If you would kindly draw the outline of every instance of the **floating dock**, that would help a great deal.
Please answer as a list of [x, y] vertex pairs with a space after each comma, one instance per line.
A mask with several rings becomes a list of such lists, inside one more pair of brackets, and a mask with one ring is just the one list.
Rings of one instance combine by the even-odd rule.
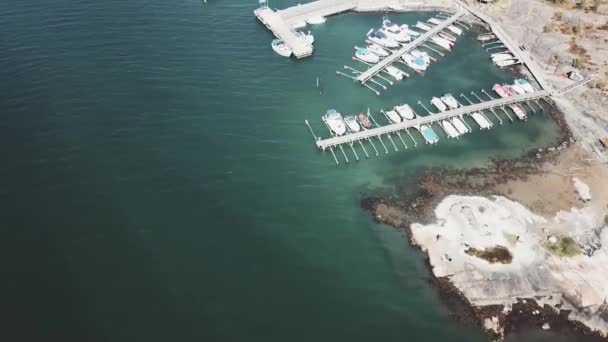
[[536, 92], [513, 96], [470, 105], [447, 111], [417, 118], [394, 124], [390, 124], [355, 133], [323, 139], [317, 139], [316, 144], [319, 149], [324, 150], [335, 147], [339, 147], [344, 144], [350, 144], [376, 137], [387, 135], [412, 128], [416, 128], [426, 124], [430, 124], [455, 117], [459, 117], [463, 115], [490, 109], [497, 107], [502, 107], [511, 104], [535, 100], [551, 96], [551, 92], [544, 90], [536, 91]]

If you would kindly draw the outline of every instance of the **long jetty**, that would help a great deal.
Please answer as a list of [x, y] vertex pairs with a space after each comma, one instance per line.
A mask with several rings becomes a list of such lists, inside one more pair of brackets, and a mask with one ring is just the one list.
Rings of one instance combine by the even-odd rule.
[[464, 11], [460, 11], [446, 19], [441, 23], [430, 30], [426, 32], [410, 43], [406, 44], [401, 48], [371, 67], [367, 70], [356, 77], [357, 82], [365, 83], [388, 66], [397, 60], [402, 56], [425, 42], [432, 37], [446, 28], [467, 12]]
[[348, 144], [401, 131], [410, 128], [417, 128], [423, 125], [456, 117], [497, 107], [507, 106], [506, 105], [548, 97], [552, 94], [546, 90], [541, 90], [535, 92], [507, 97], [461, 107], [456, 109], [449, 110], [438, 114], [434, 114], [417, 118], [412, 120], [408, 120], [400, 123], [390, 124], [354, 133], [341, 136], [337, 136], [326, 139], [317, 139], [316, 144], [319, 149], [323, 150], [344, 144]]

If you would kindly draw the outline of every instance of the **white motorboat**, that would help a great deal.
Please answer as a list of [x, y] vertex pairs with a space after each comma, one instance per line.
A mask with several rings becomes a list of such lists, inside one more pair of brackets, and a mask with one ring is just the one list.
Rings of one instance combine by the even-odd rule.
[[454, 109], [455, 109], [459, 107], [459, 103], [458, 102], [452, 94], [448, 93], [445, 94], [445, 95], [440, 98], [449, 108]]
[[400, 47], [400, 44], [394, 40], [386, 36], [383, 32], [379, 31], [373, 31], [367, 36], [368, 40], [383, 47], [388, 48], [396, 48]]
[[476, 122], [480, 127], [482, 129], [487, 129], [491, 128], [493, 124], [480, 113], [479, 112], [475, 112], [471, 114], [471, 116]]
[[511, 109], [520, 120], [525, 120], [527, 119], [527, 115], [525, 111], [518, 105], [514, 104], [508, 106], [510, 107]]
[[404, 24], [400, 26], [401, 30], [405, 32], [412, 37], [416, 37], [420, 35], [420, 33], [416, 31], [410, 29], [408, 25]]
[[274, 39], [271, 44], [273, 50], [278, 54], [285, 57], [290, 57], [292, 53], [292, 51], [288, 46], [284, 44], [282, 40], [278, 39]]
[[432, 24], [437, 25], [438, 25], [444, 22], [442, 21], [444, 20], [441, 20], [437, 18], [431, 18], [426, 21]]
[[441, 112], [445, 112], [443, 111], [447, 110], [447, 106], [438, 98], [437, 97], [433, 97], [431, 100], [431, 104], [432, 104]]
[[431, 27], [428, 25], [419, 21], [415, 24], [415, 27], [419, 29], [424, 31], [428, 31], [431, 30]]
[[394, 123], [398, 123], [402, 121], [402, 119], [396, 111], [393, 110], [385, 112], [386, 115], [389, 119], [391, 121]]
[[499, 84], [495, 84], [492, 88], [492, 90], [498, 94], [501, 98], [505, 98], [510, 96], [508, 91], [501, 85]]
[[388, 74], [397, 80], [401, 80], [405, 77], [407, 76], [404, 72], [392, 65], [390, 65], [385, 68], [385, 69]]
[[354, 115], [352, 116], [348, 116], [344, 117], [344, 122], [345, 122], [348, 129], [352, 132], [359, 132], [361, 129], [361, 127], [358, 122], [356, 117]]
[[506, 60], [495, 62], [496, 65], [500, 67], [506, 67], [517, 64], [518, 62], [518, 61], [513, 59], [510, 59]]
[[459, 28], [453, 25], [451, 25], [446, 28], [455, 34], [460, 35], [462, 35], [463, 32], [462, 29]]
[[451, 42], [448, 41], [442, 38], [437, 36], [434, 36], [430, 38], [431, 41], [437, 45], [448, 51], [451, 51]]
[[322, 119], [329, 127], [332, 132], [337, 135], [340, 136], [346, 133], [346, 127], [344, 122], [340, 113], [338, 113], [335, 109], [331, 109], [326, 112]]
[[443, 120], [441, 123], [442, 126], [447, 135], [451, 138], [456, 138], [460, 135], [455, 127], [447, 120]]
[[432, 128], [426, 125], [421, 125], [419, 129], [420, 131], [427, 143], [432, 144], [438, 143], [439, 139], [438, 137]]
[[402, 31], [394, 32], [392, 32], [386, 29], [381, 29], [382, 32], [388, 37], [400, 43], [406, 43], [412, 40], [412, 38], [406, 33]]
[[367, 49], [365, 48], [358, 48], [356, 47], [355, 57], [360, 60], [365, 62], [374, 64], [379, 62], [380, 58], [379, 59], [378, 55], [374, 54]]
[[528, 93], [531, 93], [535, 91], [531, 84], [525, 79], [516, 79], [514, 83], [518, 85], [522, 88]]
[[407, 120], [411, 120], [415, 118], [415, 115], [412, 108], [407, 104], [403, 104], [403, 105], [396, 106], [394, 109], [402, 118]]
[[309, 18], [306, 21], [308, 24], [315, 25], [321, 24], [325, 22], [326, 20], [326, 18], [321, 16], [317, 16]]
[[465, 134], [469, 132], [469, 131], [468, 127], [464, 124], [463, 119], [462, 119], [458, 117], [454, 117], [453, 119], [452, 117], [452, 122], [455, 128], [458, 130], [459, 134]]
[[512, 59], [514, 58], [514, 56], [508, 53], [498, 53], [491, 55], [491, 57], [492, 61], [496, 63], [497, 62]]
[[422, 72], [426, 70], [430, 64], [430, 57], [427, 53], [416, 50], [414, 50], [409, 53], [405, 54], [401, 57], [407, 66], [413, 69], [418, 73]]
[[311, 33], [310, 31], [306, 32], [308, 33], [298, 32], [298, 36], [299, 35], [305, 39], [309, 44], [313, 44], [314, 42], [314, 37]]
[[519, 95], [525, 94], [526, 92], [523, 88], [523, 87], [516, 83], [510, 85], [511, 89], [512, 89]]
[[456, 39], [446, 34], [442, 33], [438, 33], [438, 37], [439, 37], [449, 42], [452, 47], [456, 44], [455, 43]]
[[377, 55], [380, 57], [385, 57], [389, 55], [389, 52], [384, 49], [376, 44], [372, 44], [374, 43], [367, 45], [367, 49], [368, 51]]

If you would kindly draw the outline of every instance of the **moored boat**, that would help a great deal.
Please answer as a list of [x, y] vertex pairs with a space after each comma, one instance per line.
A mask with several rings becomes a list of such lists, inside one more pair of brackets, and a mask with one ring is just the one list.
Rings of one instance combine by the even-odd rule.
[[346, 133], [346, 126], [342, 118], [341, 114], [334, 109], [329, 109], [326, 113], [322, 118], [322, 119], [328, 126], [333, 133], [340, 136]]
[[452, 117], [452, 122], [455, 128], [458, 130], [459, 134], [465, 134], [469, 132], [469, 130], [462, 120], [458, 117], [454, 117], [453, 119]]
[[517, 92], [509, 85], [503, 84], [502, 86], [504, 90], [507, 94], [509, 96], [513, 96], [517, 95]]
[[503, 86], [499, 84], [495, 84], [492, 88], [492, 90], [502, 98], [505, 98], [509, 96], [509, 93], [505, 90]]
[[452, 138], [456, 138], [460, 135], [454, 126], [447, 120], [443, 120], [442, 122], [441, 120], [441, 124], [448, 137]]
[[424, 56], [418, 54], [418, 55], [414, 56], [414, 55], [410, 53], [406, 53], [401, 57], [407, 66], [413, 69], [417, 72], [422, 72], [426, 70], [428, 68], [429, 64], [430, 63], [425, 60]]
[[427, 20], [427, 22], [437, 25], [438, 25], [444, 22], [444, 21], [437, 18], [431, 18]]
[[428, 25], [419, 21], [415, 24], [415, 27], [419, 29], [424, 31], [428, 31], [431, 30], [431, 27]]
[[449, 42], [451, 46], [454, 46], [455, 44], [456, 39], [447, 35], [443, 33], [438, 33], [438, 36], [443, 39]]
[[402, 119], [396, 111], [392, 110], [390, 111], [385, 112], [390, 121], [391, 121], [394, 123], [398, 123], [402, 121]]
[[516, 83], [513, 84], [509, 86], [518, 94], [521, 95], [526, 93], [526, 92], [523, 88], [523, 87]]
[[412, 38], [403, 30], [397, 25], [392, 23], [387, 19], [383, 19], [383, 28], [381, 29], [384, 34], [390, 38], [391, 38], [398, 42], [402, 42], [402, 43], [411, 41]]
[[439, 139], [438, 137], [432, 128], [426, 125], [421, 125], [419, 129], [420, 131], [427, 143], [432, 144], [438, 143]]
[[445, 94], [445, 95], [440, 98], [446, 105], [452, 109], [455, 109], [459, 107], [459, 104], [452, 94], [448, 93]]
[[378, 55], [371, 53], [368, 49], [364, 48], [356, 48], [355, 57], [360, 60], [369, 63], [373, 64], [378, 63], [380, 59]]
[[496, 63], [497, 62], [512, 59], [514, 58], [514, 56], [508, 53], [498, 53], [491, 55], [491, 57], [492, 61]]
[[383, 47], [388, 48], [397, 48], [401, 45], [400, 44], [394, 40], [386, 36], [383, 32], [379, 31], [372, 31], [367, 37], [369, 41], [370, 41]]
[[483, 34], [479, 35], [476, 39], [480, 42], [486, 42], [493, 39], [496, 39], [496, 35], [495, 35], [492, 33], [486, 33], [488, 34]]
[[385, 68], [385, 69], [388, 74], [397, 80], [401, 80], [405, 77], [407, 76], [404, 72], [392, 65], [390, 65]]
[[380, 57], [385, 57], [389, 55], [389, 52], [384, 49], [378, 45], [372, 43], [367, 46], [367, 49], [371, 52], [379, 56]]
[[399, 27], [405, 32], [412, 37], [416, 37], [420, 35], [420, 33], [416, 31], [410, 29], [409, 26], [409, 25], [404, 24]]
[[447, 106], [438, 98], [437, 97], [433, 97], [431, 100], [431, 104], [432, 104], [441, 112], [445, 112], [443, 111], [447, 110]]
[[493, 124], [480, 113], [479, 112], [475, 112], [471, 114], [471, 116], [476, 122], [480, 127], [482, 129], [487, 129], [491, 128]]
[[509, 109], [510, 107], [511, 109], [520, 120], [526, 120], [527, 118], [526, 112], [518, 105], [517, 104], [516, 104], [509, 105]]
[[430, 38], [431, 41], [437, 45], [448, 51], [451, 51], [451, 43], [448, 41], [442, 38], [437, 36], [434, 36]]
[[284, 57], [290, 57], [292, 53], [292, 51], [282, 40], [278, 39], [274, 39], [271, 43], [271, 46], [274, 51], [278, 54]]
[[401, 104], [403, 105], [396, 106], [394, 109], [402, 118], [407, 120], [411, 120], [415, 118], [415, 115], [412, 108], [407, 104]]
[[515, 82], [517, 84], [528, 93], [530, 93], [534, 92], [534, 89], [530, 83], [525, 79], [516, 79]]
[[348, 116], [344, 117], [344, 122], [345, 122], [348, 129], [352, 132], [358, 132], [362, 129], [357, 121], [357, 118], [353, 115], [350, 116]]
[[311, 17], [306, 20], [307, 23], [310, 24], [315, 25], [324, 23], [326, 20], [326, 18], [322, 16], [314, 16], [316, 17]]
[[357, 118], [359, 122], [364, 129], [370, 129], [372, 126], [372, 124], [368, 116], [364, 113], [359, 113], [357, 116]]
[[519, 61], [512, 59], [508, 59], [510, 60], [506, 60], [495, 62], [496, 65], [502, 68], [502, 67], [506, 67], [517, 64], [518, 62]]
[[453, 25], [451, 25], [446, 28], [455, 34], [460, 35], [463, 33], [462, 29], [459, 28]]

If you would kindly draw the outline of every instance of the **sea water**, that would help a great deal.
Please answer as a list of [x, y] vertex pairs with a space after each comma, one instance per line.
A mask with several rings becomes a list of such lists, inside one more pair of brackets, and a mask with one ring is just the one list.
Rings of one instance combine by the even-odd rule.
[[[360, 197], [373, 191], [414, 184], [416, 175], [428, 167], [482, 165], [491, 158], [516, 157], [535, 147], [553, 144], [558, 140], [558, 128], [547, 113], [531, 115], [527, 122], [508, 123], [482, 132], [469, 120], [474, 132], [459, 139], [449, 139], [433, 125], [441, 140], [436, 146], [425, 145], [417, 134], [418, 147], [395, 151], [358, 162], [347, 148], [348, 166], [340, 153], [338, 167], [330, 153], [318, 151], [304, 120], [309, 120], [317, 136], [330, 136], [319, 117], [331, 107], [347, 115], [369, 110], [380, 123], [386, 123], [378, 111], [406, 102], [421, 114], [420, 100], [431, 110], [430, 97], [490, 89], [495, 82], [511, 82], [515, 76], [490, 64], [488, 55], [468, 31], [459, 39], [453, 52], [432, 65], [422, 77], [415, 74], [379, 95], [334, 73], [345, 65], [364, 68], [351, 60], [354, 45], [362, 45], [365, 32], [381, 24], [381, 14], [346, 14], [329, 18], [325, 24], [309, 28], [316, 37], [314, 56], [301, 60], [281, 58], [270, 49], [271, 33], [252, 15], [258, 1], [229, 0], [137, 1], [107, 0], [7, 0], [0, 2], [0, 21], [3, 27], [0, 60], [2, 119], [0, 185], [1, 222], [0, 249], [3, 337], [14, 340], [107, 341], [484, 341], [482, 331], [452, 322], [429, 283], [430, 274], [419, 251], [409, 246], [402, 234], [390, 227], [376, 224], [360, 206]], [[393, 22], [413, 24], [430, 16], [427, 12], [391, 15]], [[279, 8], [295, 5], [295, 1], [274, 1], [270, 5]]]

